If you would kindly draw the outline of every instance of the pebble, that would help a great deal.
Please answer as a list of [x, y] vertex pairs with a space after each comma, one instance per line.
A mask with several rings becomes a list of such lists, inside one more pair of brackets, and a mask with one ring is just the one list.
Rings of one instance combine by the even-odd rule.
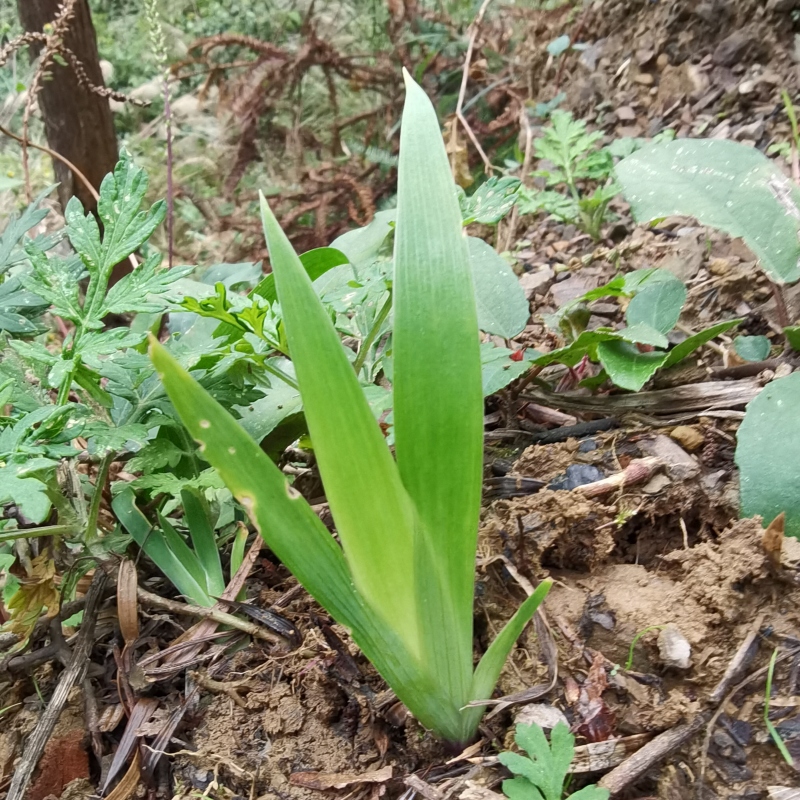
[[695, 426], [686, 426], [682, 425], [674, 428], [670, 434], [671, 438], [680, 444], [687, 451], [692, 452], [700, 447], [704, 442], [704, 437], [701, 431]]
[[537, 294], [542, 295], [547, 292], [554, 278], [554, 272], [549, 266], [545, 266], [534, 272], [526, 272], [520, 277], [519, 282], [528, 300], [532, 299]]
[[601, 480], [604, 476], [602, 472], [596, 467], [592, 465], [578, 464], [573, 464], [566, 468], [565, 474], [556, 478], [549, 484], [547, 488], [553, 490], [572, 490], [581, 486]]
[[651, 74], [647, 73], [641, 72], [634, 77], [634, 81], [639, 84], [645, 86], [652, 86], [654, 83], [654, 78]]
[[691, 646], [689, 642], [676, 625], [670, 624], [660, 631], [657, 642], [661, 661], [664, 666], [684, 670], [691, 668]]

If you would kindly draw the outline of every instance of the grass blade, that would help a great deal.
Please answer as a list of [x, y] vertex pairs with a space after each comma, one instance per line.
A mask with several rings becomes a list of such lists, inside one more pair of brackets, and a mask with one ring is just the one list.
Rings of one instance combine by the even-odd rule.
[[194, 547], [194, 551], [206, 577], [207, 589], [210, 596], [219, 597], [224, 591], [226, 585], [222, 570], [218, 546], [213, 528], [210, 523], [208, 509], [204, 498], [198, 491], [185, 487], [181, 492], [181, 499], [185, 515], [185, 519]]
[[373, 415], [333, 325], [297, 255], [262, 196], [262, 218], [291, 355], [301, 391], [305, 415], [327, 496], [357, 589], [399, 634], [414, 652], [418, 651], [412, 556], [414, 514], [383, 435]]
[[[541, 582], [534, 592], [529, 596], [496, 637], [482, 657], [474, 673], [471, 695], [474, 700], [488, 699], [491, 695], [510, 652], [514, 644], [548, 593], [552, 585], [552, 581], [547, 580]], [[475, 726], [484, 712], [482, 707], [469, 708], [469, 714]]]
[[167, 544], [161, 531], [154, 530], [151, 524], [135, 504], [135, 496], [131, 488], [126, 488], [112, 500], [112, 508], [117, 518], [138, 545], [176, 587], [180, 593], [198, 605], [208, 607], [213, 606], [215, 601], [209, 597], [202, 580], [198, 581], [197, 574], [200, 570], [193, 553], [186, 548], [190, 554], [185, 563], [174, 554]]
[[431, 667], [452, 688], [461, 706], [467, 701], [472, 672], [472, 621], [474, 568], [481, 488], [483, 407], [477, 318], [467, 242], [462, 229], [461, 213], [435, 110], [421, 88], [406, 74], [406, 99], [402, 119], [398, 187], [394, 289], [394, 425], [397, 463], [403, 483], [417, 510], [428, 540], [416, 562], [418, 591], [427, 595], [421, 604], [426, 609], [429, 652], [436, 657]]

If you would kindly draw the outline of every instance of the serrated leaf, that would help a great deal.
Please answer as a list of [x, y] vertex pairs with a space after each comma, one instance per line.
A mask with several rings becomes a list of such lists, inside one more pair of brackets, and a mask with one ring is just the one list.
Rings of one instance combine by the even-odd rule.
[[83, 314], [79, 299], [80, 283], [85, 274], [81, 261], [76, 257], [65, 259], [55, 256], [49, 256], [31, 244], [25, 248], [32, 266], [31, 272], [19, 275], [20, 281], [26, 289], [43, 300], [47, 304], [51, 305], [54, 313], [73, 322], [79, 322], [82, 318]]
[[747, 407], [745, 417], [738, 431], [735, 459], [740, 471], [741, 512], [744, 517], [760, 515], [766, 525], [782, 512], [786, 513], [785, 534], [800, 539], [800, 495], [796, 490], [800, 482], [800, 374], [794, 373], [789, 376], [770, 382]]
[[486, 241], [473, 237], [468, 237], [469, 259], [477, 306], [478, 324], [481, 330], [501, 336], [506, 339], [512, 338], [522, 331], [527, 323], [530, 313], [529, 303], [514, 272], [505, 260]]
[[69, 239], [83, 262], [90, 277], [84, 304], [84, 313], [87, 320], [99, 319], [111, 272], [115, 265], [125, 259], [147, 241], [166, 216], [166, 204], [160, 200], [147, 211], [139, 211], [147, 190], [148, 180], [146, 173], [134, 165], [129, 154], [123, 151], [113, 173], [106, 176], [101, 185], [97, 212], [104, 226], [102, 240], [97, 220], [92, 214], [85, 214], [79, 199], [72, 197], [65, 211]]
[[126, 465], [126, 470], [132, 473], [141, 472], [149, 473], [167, 467], [174, 468], [185, 454], [183, 450], [168, 439], [157, 438], [146, 443], [143, 447], [133, 458], [129, 459]]
[[800, 278], [798, 228], [800, 217], [800, 190], [765, 156], [758, 150], [736, 142], [721, 140], [683, 140], [652, 144], [621, 160], [616, 167], [617, 178], [637, 220], [647, 221], [672, 215], [694, 216], [701, 224], [718, 228], [735, 237], [741, 237], [760, 260], [762, 267], [775, 282], [795, 282]]
[[770, 340], [765, 336], [737, 336], [734, 340], [734, 349], [737, 355], [746, 361], [757, 362], [766, 359], [770, 352], [771, 346]]
[[621, 338], [617, 332], [607, 329], [598, 329], [591, 331], [583, 331], [571, 344], [553, 351], [539, 355], [532, 359], [532, 363], [537, 366], [547, 366], [554, 363], [560, 363], [573, 368], [587, 355], [592, 358], [596, 357], [597, 349], [600, 343], [608, 341], [617, 341]]
[[667, 338], [664, 334], [647, 324], [642, 322], [623, 328], [618, 331], [619, 336], [622, 340], [633, 343], [644, 344], [665, 349], [669, 343]]
[[493, 176], [482, 183], [469, 197], [459, 188], [460, 205], [464, 225], [475, 223], [488, 224], [496, 224], [508, 214], [517, 202], [521, 183], [520, 179], [510, 176], [501, 177]]
[[161, 267], [161, 256], [156, 252], [110, 288], [97, 314], [101, 319], [109, 314], [146, 313], [160, 313], [168, 309], [169, 303], [157, 296], [165, 294], [173, 283], [191, 274], [194, 268], [190, 266], [176, 267], [169, 269]]
[[26, 208], [19, 216], [15, 215], [10, 216], [0, 237], [0, 274], [4, 273], [12, 266], [24, 259], [24, 250], [17, 251], [21, 254], [15, 256], [14, 252], [27, 232], [45, 218], [50, 210], [39, 208], [39, 204], [55, 187], [55, 183], [42, 191]]

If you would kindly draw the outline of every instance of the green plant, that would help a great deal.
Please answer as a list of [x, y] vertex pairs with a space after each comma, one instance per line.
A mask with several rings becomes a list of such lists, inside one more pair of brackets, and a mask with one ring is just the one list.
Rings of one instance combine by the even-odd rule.
[[794, 767], [794, 760], [776, 727], [769, 717], [770, 703], [774, 670], [778, 654], [778, 649], [776, 648], [771, 655], [766, 679], [764, 701], [764, 712], [763, 717], [766, 728], [783, 758], [790, 767]]
[[191, 488], [181, 489], [181, 499], [184, 511], [184, 519], [193, 545], [191, 549], [171, 522], [162, 513], [158, 514], [159, 528], [154, 527], [136, 506], [133, 489], [127, 488], [117, 494], [112, 503], [112, 507], [117, 518], [139, 546], [182, 594], [197, 605], [212, 607], [225, 589], [225, 585], [217, 542], [207, 505], [202, 494]]
[[638, 221], [649, 221], [672, 215], [693, 216], [702, 224], [721, 229], [733, 237], [741, 237], [757, 257], [770, 279], [779, 283], [791, 283], [800, 279], [800, 242], [798, 238], [798, 221], [800, 217], [800, 190], [778, 168], [773, 162], [756, 149], [739, 143], [723, 140], [678, 140], [648, 145], [619, 162], [616, 167], [617, 180]]
[[782, 512], [786, 513], [785, 534], [800, 539], [800, 505], [795, 488], [800, 477], [800, 459], [797, 452], [800, 447], [800, 374], [795, 373], [770, 383], [748, 404], [744, 419], [738, 430], [735, 459], [740, 472], [741, 514], [746, 517], [760, 515], [767, 524]]
[[[498, 760], [514, 774], [514, 778], [503, 781], [502, 790], [509, 800], [561, 800], [565, 790], [565, 782], [574, 754], [574, 738], [565, 722], [558, 722], [551, 732], [551, 739], [549, 745], [541, 727], [532, 724], [516, 726], [515, 739], [518, 746], [528, 753], [528, 757], [510, 751], [499, 753]], [[606, 800], [609, 796], [608, 790], [589, 785], [569, 795], [574, 800]]]
[[[519, 374], [531, 367], [544, 367], [558, 363], [573, 368], [585, 361], [598, 362], [602, 369], [599, 374], [587, 379], [590, 385], [597, 386], [609, 379], [617, 386], [633, 391], [639, 391], [657, 371], [676, 365], [705, 343], [740, 323], [738, 319], [721, 322], [690, 336], [669, 350], [667, 335], [676, 325], [687, 295], [686, 289], [682, 282], [669, 271], [655, 268], [638, 270], [618, 275], [611, 281], [566, 304], [557, 313], [544, 318], [549, 328], [562, 336], [566, 342], [564, 346], [547, 353], [529, 350], [515, 363]], [[625, 313], [626, 326], [618, 330], [607, 327], [586, 329], [591, 313], [587, 304], [607, 296], [629, 301]]]
[[642, 636], [651, 631], [656, 630], [660, 630], [664, 628], [664, 625], [653, 625], [645, 628], [635, 634], [630, 644], [628, 658], [625, 665], [625, 669], [629, 671], [632, 669], [633, 665], [635, 648]]
[[[572, 222], [596, 240], [600, 239], [602, 228], [608, 218], [608, 204], [619, 192], [619, 187], [609, 179], [613, 169], [613, 157], [607, 148], [598, 148], [597, 143], [602, 137], [601, 131], [587, 132], [585, 121], [574, 119], [569, 112], [554, 110], [551, 115], [551, 124], [543, 129], [543, 136], [534, 142], [535, 155], [552, 165], [532, 173], [544, 178], [547, 188], [543, 190], [524, 188], [520, 190], [519, 213], [545, 212], [565, 222]], [[585, 187], [587, 182], [597, 184], [591, 194]], [[552, 187], [561, 187], [558, 192]]]
[[396, 461], [391, 454], [333, 324], [300, 260], [263, 199], [262, 214], [289, 349], [302, 395], [306, 420], [341, 544], [337, 544], [302, 497], [248, 435], [155, 341], [150, 355], [179, 414], [209, 463], [216, 467], [272, 549], [316, 599], [351, 633], [359, 646], [419, 721], [445, 739], [463, 743], [471, 737], [483, 712], [479, 702], [489, 698], [510, 649], [550, 587], [546, 581], [521, 606], [474, 668], [472, 618], [474, 571], [482, 469], [482, 399], [477, 317], [467, 243], [462, 233], [462, 220], [435, 112], [424, 93], [406, 73], [406, 98], [401, 131], [398, 204], [393, 267], [393, 406]]

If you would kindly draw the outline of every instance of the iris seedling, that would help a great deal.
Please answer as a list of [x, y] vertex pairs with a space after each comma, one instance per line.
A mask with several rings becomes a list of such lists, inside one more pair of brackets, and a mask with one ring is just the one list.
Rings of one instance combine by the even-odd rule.
[[305, 416], [341, 547], [305, 501], [235, 420], [193, 380], [160, 345], [153, 341], [150, 354], [179, 416], [271, 548], [316, 600], [345, 628], [409, 710], [425, 726], [444, 739], [464, 743], [474, 734], [483, 711], [480, 701], [489, 699], [511, 648], [550, 588], [544, 581], [503, 628], [475, 668], [473, 661], [473, 611], [474, 575], [482, 481], [483, 409], [478, 325], [467, 244], [458, 201], [435, 111], [421, 88], [406, 74], [406, 98], [401, 128], [393, 290], [393, 398], [395, 453], [394, 458], [367, 402], [352, 365], [301, 261], [262, 197], [262, 217], [289, 349], [303, 401]]

